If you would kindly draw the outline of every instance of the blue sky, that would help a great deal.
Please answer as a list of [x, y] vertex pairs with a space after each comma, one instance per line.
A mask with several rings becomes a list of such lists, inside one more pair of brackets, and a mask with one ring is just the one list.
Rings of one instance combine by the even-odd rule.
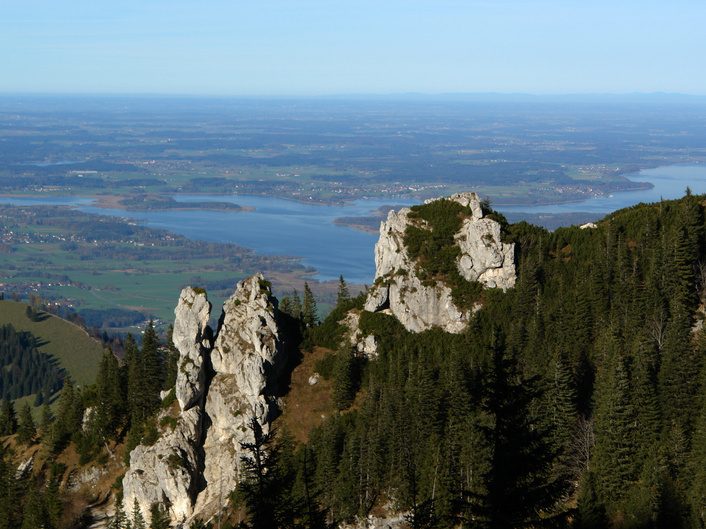
[[107, 0], [0, 0], [0, 93], [29, 92], [64, 93], [142, 93], [210, 95], [299, 95], [425, 93], [475, 93], [484, 92], [550, 94], [665, 92], [706, 95], [706, 2], [686, 0], [533, 0], [459, 1], [445, 0], [250, 0]]

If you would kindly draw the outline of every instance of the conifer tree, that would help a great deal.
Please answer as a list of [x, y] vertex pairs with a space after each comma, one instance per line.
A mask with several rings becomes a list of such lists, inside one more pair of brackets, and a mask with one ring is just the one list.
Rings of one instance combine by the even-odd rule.
[[283, 472], [279, 462], [283, 447], [274, 441], [274, 432], [264, 433], [257, 419], [253, 418], [249, 425], [253, 438], [253, 442], [244, 442], [240, 445], [246, 453], [241, 459], [242, 477], [233, 496], [236, 504], [245, 503], [248, 514], [247, 523], [243, 526], [253, 529], [289, 528], [294, 527], [295, 511], [292, 500], [293, 476]]
[[133, 508], [131, 518], [131, 524], [129, 525], [130, 529], [147, 529], [145, 520], [140, 507], [137, 497], [134, 498]]
[[51, 527], [59, 527], [60, 519], [64, 509], [64, 504], [60, 496], [60, 483], [61, 475], [56, 476], [56, 470], [57, 466], [55, 464], [50, 466], [49, 472], [47, 477], [43, 499], [44, 510], [49, 521]]
[[339, 305], [346, 301], [350, 300], [350, 295], [349, 290], [344, 280], [343, 275], [340, 276], [337, 293], [337, 305]]
[[42, 407], [42, 411], [40, 424], [41, 438], [43, 444], [49, 447], [53, 446], [52, 445], [53, 437], [53, 415], [48, 401], [45, 401]]
[[159, 394], [162, 387], [162, 361], [159, 350], [159, 341], [151, 319], [143, 336], [143, 342], [141, 352], [141, 360], [142, 374], [141, 378], [140, 395], [145, 416], [149, 415], [157, 409], [160, 403]]
[[171, 520], [168, 513], [166, 508], [161, 504], [156, 502], [151, 505], [150, 512], [151, 519], [150, 522], [150, 529], [168, 529], [171, 524]]
[[3, 405], [2, 410], [0, 413], [0, 436], [5, 436], [14, 434], [17, 430], [18, 424], [15, 410], [13, 402], [9, 400], [6, 400]]
[[304, 293], [302, 305], [302, 316], [303, 322], [306, 327], [312, 327], [318, 323], [317, 305], [313, 294], [307, 282], [304, 282]]
[[167, 337], [167, 344], [166, 344], [168, 351], [165, 361], [165, 374], [163, 386], [162, 385], [163, 390], [168, 390], [175, 386], [178, 372], [178, 363], [179, 353], [173, 341], [173, 325], [170, 324], [168, 328]]
[[659, 376], [660, 392], [663, 417], [670, 424], [674, 421], [686, 430], [691, 430], [691, 421], [698, 412], [695, 406], [698, 402], [696, 398], [699, 380], [699, 374], [703, 361], [694, 354], [694, 348], [691, 342], [690, 318], [684, 306], [676, 300], [671, 310], [672, 314], [666, 329]]
[[631, 398], [629, 372], [622, 357], [618, 353], [614, 353], [617, 358], [609, 359], [603, 367], [598, 385], [595, 413], [596, 433], [596, 444], [594, 450], [595, 474], [598, 481], [597, 491], [602, 501], [606, 502], [619, 500], [623, 497], [629, 484], [633, 483], [637, 476], [637, 463], [634, 459], [635, 437], [635, 413]]
[[110, 348], [106, 348], [100, 362], [96, 382], [96, 388], [99, 404], [95, 412], [97, 414], [96, 421], [101, 436], [107, 438], [116, 436], [124, 414], [125, 397], [123, 393], [120, 374], [120, 368], [117, 359]]
[[127, 516], [124, 509], [123, 500], [123, 493], [118, 493], [116, 497], [115, 504], [115, 510], [114, 515], [108, 524], [108, 529], [129, 529], [129, 522]]
[[32, 484], [26, 497], [26, 502], [23, 511], [23, 517], [21, 529], [53, 529], [51, 525], [47, 523], [48, 521], [42, 500], [41, 494], [36, 484]]
[[491, 345], [491, 365], [486, 378], [482, 408], [487, 425], [482, 427], [489, 452], [488, 468], [483, 474], [485, 493], [475, 495], [475, 499], [470, 506], [471, 514], [478, 527], [489, 528], [503, 528], [523, 526], [538, 526], [556, 527], [565, 520], [565, 511], [561, 503], [569, 489], [568, 483], [552, 473], [556, 455], [552, 448], [548, 432], [541, 429], [537, 421], [532, 418], [531, 405], [540, 396], [536, 379], [522, 380], [518, 375], [514, 359], [507, 356], [500, 340], [496, 338]]
[[19, 518], [20, 490], [17, 477], [17, 465], [12, 459], [12, 451], [0, 443], [0, 529], [17, 529], [21, 521]]
[[29, 403], [26, 403], [23, 407], [20, 413], [19, 422], [17, 433], [17, 442], [24, 445], [30, 445], [34, 440], [36, 433], [36, 426], [32, 414], [32, 409]]

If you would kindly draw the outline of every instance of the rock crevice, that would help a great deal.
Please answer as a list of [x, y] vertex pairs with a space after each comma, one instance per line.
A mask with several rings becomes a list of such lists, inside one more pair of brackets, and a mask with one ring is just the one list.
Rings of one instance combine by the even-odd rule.
[[[254, 417], [266, 433], [277, 410], [275, 382], [286, 362], [278, 317], [277, 302], [262, 275], [258, 274], [238, 283], [235, 294], [225, 302], [215, 337], [208, 324], [212, 307], [202, 290], [186, 287], [181, 293], [175, 312], [173, 341], [179, 353], [175, 394], [179, 409], [175, 424], [161, 428], [161, 436], [153, 446], [137, 446], [130, 454], [130, 468], [123, 481], [125, 505], [131, 505], [136, 498], [146, 517], [153, 502], [160, 502], [168, 506], [172, 521], [178, 524], [188, 523], [196, 516], [207, 518], [218, 512], [237, 483], [241, 452], [241, 443], [251, 441], [247, 425]], [[170, 412], [165, 409], [157, 418], [158, 422]]]

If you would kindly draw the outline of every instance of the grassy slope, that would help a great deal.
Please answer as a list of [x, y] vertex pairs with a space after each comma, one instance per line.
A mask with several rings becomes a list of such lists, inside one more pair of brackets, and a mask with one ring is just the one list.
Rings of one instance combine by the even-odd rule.
[[54, 316], [48, 315], [40, 322], [31, 322], [26, 315], [27, 304], [4, 300], [0, 304], [0, 324], [11, 323], [18, 331], [29, 331], [40, 339], [41, 346], [39, 350], [57, 359], [60, 365], [70, 373], [73, 380], [82, 386], [92, 384], [95, 380], [102, 351], [102, 345], [93, 339], [83, 330], [72, 324]]

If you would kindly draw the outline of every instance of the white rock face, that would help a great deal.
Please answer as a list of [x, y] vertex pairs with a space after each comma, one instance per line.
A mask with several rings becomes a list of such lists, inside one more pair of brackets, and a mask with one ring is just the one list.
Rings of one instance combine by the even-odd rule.
[[373, 335], [363, 336], [359, 328], [360, 315], [357, 311], [353, 310], [348, 312], [344, 318], [339, 323], [347, 327], [346, 335], [343, 343], [349, 343], [356, 348], [358, 353], [372, 359], [377, 358], [377, 343]]
[[[438, 282], [432, 286], [424, 285], [415, 275], [416, 263], [411, 260], [404, 244], [405, 229], [413, 222], [408, 218], [409, 208], [403, 208], [398, 212], [390, 211], [387, 220], [381, 223], [379, 240], [375, 247], [376, 279], [377, 283], [371, 290], [365, 304], [365, 310], [373, 312], [388, 309], [410, 332], [421, 332], [432, 327], [440, 327], [449, 333], [460, 333], [467, 328], [469, 314], [458, 309], [452, 301], [450, 288]], [[460, 274], [469, 281], [479, 281], [488, 287], [506, 289], [514, 286], [516, 279], [514, 261], [514, 244], [503, 244], [500, 239], [500, 226], [496, 221], [482, 216], [481, 199], [474, 193], [453, 194], [449, 199], [471, 208], [471, 216], [464, 220], [455, 238], [461, 250], [457, 265]]]
[[130, 467], [123, 480], [124, 504], [132, 506], [136, 497], [144, 517], [149, 520], [150, 506], [156, 502], [165, 502], [171, 505], [169, 511], [173, 521], [180, 522], [187, 520], [193, 513], [193, 504], [197, 494], [200, 480], [201, 459], [199, 455], [199, 444], [201, 437], [202, 412], [197, 405], [182, 413], [174, 430], [167, 426], [158, 441], [152, 446], [138, 446], [131, 452]]
[[172, 339], [180, 354], [178, 362], [177, 378], [175, 390], [176, 397], [182, 410], [186, 410], [195, 405], [205, 391], [206, 383], [206, 373], [203, 367], [203, 353], [211, 348], [210, 337], [210, 330], [207, 326], [210, 317], [211, 305], [207, 300], [205, 293], [199, 292], [190, 287], [186, 287], [182, 291], [176, 308]]
[[208, 519], [227, 503], [227, 495], [236, 487], [241, 453], [240, 442], [253, 441], [248, 425], [254, 417], [266, 432], [277, 408], [273, 385], [286, 362], [277, 319], [277, 304], [261, 274], [239, 282], [235, 294], [225, 302], [215, 341], [207, 325], [211, 308], [205, 295], [188, 287], [183, 290], [176, 311], [173, 340], [180, 353], [176, 393], [182, 411], [177, 426], [172, 432], [168, 425], [154, 446], [138, 446], [131, 454], [130, 469], [123, 480], [125, 505], [131, 505], [136, 497], [146, 519], [152, 503], [169, 501], [172, 522], [189, 524], [196, 516]]
[[259, 274], [239, 283], [235, 294], [224, 303], [222, 320], [211, 356], [211, 362], [216, 373], [211, 381], [204, 409], [211, 422], [203, 446], [205, 457], [204, 476], [208, 487], [199, 497], [199, 509], [208, 510], [222, 503], [224, 495], [235, 488], [242, 452], [239, 443], [253, 440], [248, 425], [253, 418], [257, 420], [265, 432], [269, 431], [269, 425], [277, 406], [273, 397], [271, 382], [277, 379], [285, 362], [283, 348], [276, 319], [277, 309], [268, 287], [264, 286], [263, 276]]
[[457, 264], [459, 272], [464, 278], [470, 281], [478, 281], [491, 288], [497, 287], [505, 290], [515, 285], [514, 244], [503, 244], [500, 239], [500, 224], [491, 219], [483, 218], [479, 219], [465, 219], [455, 239], [461, 250], [461, 255]]

